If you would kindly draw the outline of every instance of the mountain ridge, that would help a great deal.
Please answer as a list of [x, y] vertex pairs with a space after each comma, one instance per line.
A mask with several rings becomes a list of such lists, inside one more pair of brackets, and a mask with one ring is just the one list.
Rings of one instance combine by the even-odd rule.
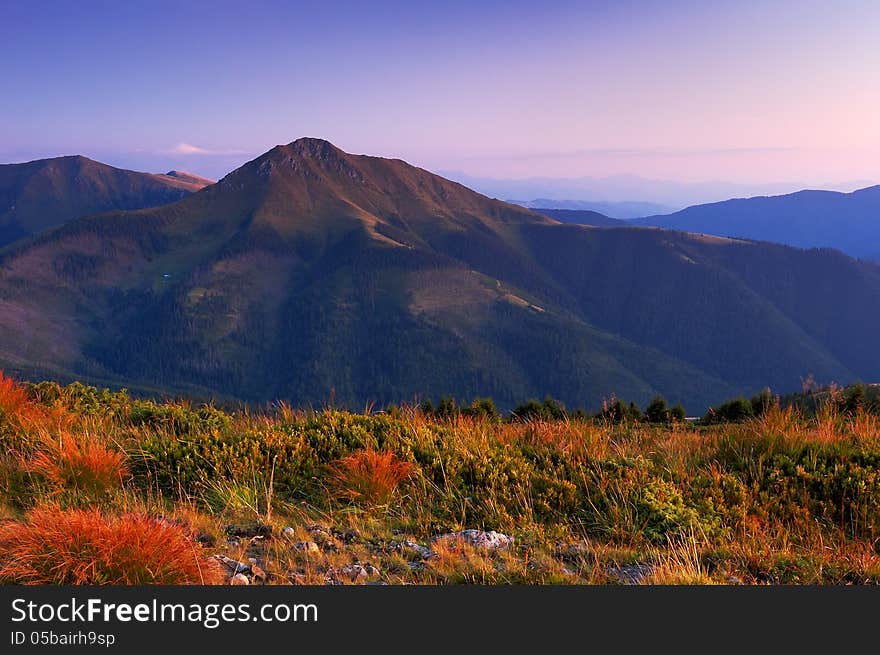
[[785, 244], [803, 248], [820, 247], [835, 247], [854, 257], [877, 258], [880, 250], [880, 184], [847, 193], [821, 190], [804, 190], [786, 195], [739, 198], [689, 207], [673, 214], [644, 217], [630, 221], [636, 225], [649, 225], [687, 231], [742, 237]]
[[[174, 203], [154, 208], [101, 214], [79, 219], [0, 252], [0, 308], [9, 319], [0, 326], [0, 366], [106, 380], [125, 386], [203, 389], [253, 402], [283, 399], [298, 403], [398, 402], [450, 393], [460, 398], [491, 394], [505, 407], [531, 396], [554, 395], [573, 405], [595, 405], [614, 394], [643, 403], [658, 392], [696, 408], [767, 385], [787, 390], [811, 373], [820, 381], [871, 378], [880, 368], [880, 356], [857, 351], [872, 339], [866, 327], [880, 319], [880, 269], [831, 253], [637, 227], [607, 228], [565, 224], [525, 208], [491, 199], [400, 160], [348, 154], [320, 139], [302, 139], [272, 149], [211, 185]], [[845, 280], [852, 305], [841, 306], [840, 294], [818, 280]], [[831, 317], [844, 311], [846, 321], [837, 325]], [[817, 293], [815, 312], [805, 298]]]
[[90, 159], [81, 155], [71, 155], [16, 164], [0, 164], [0, 247], [58, 226], [70, 220], [105, 211], [151, 207], [176, 201], [203, 187], [208, 181], [190, 174], [166, 175], [139, 172], [116, 168]]

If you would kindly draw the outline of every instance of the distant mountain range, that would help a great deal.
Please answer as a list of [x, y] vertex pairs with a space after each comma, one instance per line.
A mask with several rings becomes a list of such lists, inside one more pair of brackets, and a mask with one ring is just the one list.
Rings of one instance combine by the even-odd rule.
[[562, 222], [567, 223], [600, 227], [624, 227], [629, 225], [628, 221], [612, 218], [598, 212], [589, 210], [555, 209], [535, 208], [534, 211]]
[[[617, 175], [605, 177], [588, 177], [566, 178], [536, 177], [512, 179], [499, 179], [475, 176], [455, 171], [442, 174], [488, 196], [503, 199], [519, 199], [533, 207], [594, 210], [614, 218], [627, 218], [670, 213], [689, 206], [743, 197], [784, 194], [807, 188], [823, 188], [846, 192], [868, 186], [872, 182], [856, 182], [816, 185], [788, 183], [756, 184], [744, 184], [725, 182], [684, 182], [650, 179], [634, 175]], [[637, 207], [640, 203], [652, 204], [655, 208]]]
[[662, 205], [648, 202], [594, 202], [578, 200], [556, 200], [539, 198], [531, 201], [525, 201], [509, 200], [509, 202], [540, 211], [545, 210], [578, 211], [597, 213], [612, 219], [626, 219], [642, 217], [652, 215], [673, 213], [677, 208]]
[[[107, 212], [70, 221], [0, 250], [0, 368], [31, 378], [79, 379], [157, 393], [203, 394], [259, 402], [285, 398], [296, 404], [334, 402], [354, 407], [452, 394], [461, 399], [488, 394], [507, 407], [530, 396], [552, 395], [574, 406], [594, 406], [613, 394], [643, 403], [658, 392], [696, 413], [721, 399], [769, 386], [781, 391], [794, 389], [811, 373], [818, 382], [880, 378], [880, 350], [876, 346], [876, 326], [880, 320], [880, 266], [857, 261], [833, 250], [811, 250], [640, 227], [593, 227], [569, 224], [518, 206], [495, 200], [402, 161], [349, 154], [320, 139], [299, 139], [254, 159], [212, 185], [163, 207]], [[20, 225], [31, 233], [64, 220], [46, 209]]]
[[61, 225], [72, 219], [104, 211], [147, 208], [174, 202], [213, 182], [191, 174], [175, 171], [164, 174], [151, 174], [118, 169], [78, 155], [32, 161], [27, 163], [0, 165], [0, 248], [18, 239]]
[[786, 195], [732, 200], [690, 207], [670, 215], [652, 216], [635, 220], [631, 224], [658, 226], [672, 229], [777, 242], [804, 248], [821, 247], [835, 247], [855, 257], [880, 260], [880, 185], [847, 193], [824, 191], [802, 191]]

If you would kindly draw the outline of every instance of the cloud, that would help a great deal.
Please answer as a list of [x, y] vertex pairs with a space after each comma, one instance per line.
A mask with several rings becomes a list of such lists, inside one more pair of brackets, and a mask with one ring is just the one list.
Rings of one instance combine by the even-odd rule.
[[206, 149], [186, 143], [179, 143], [169, 151], [171, 154], [186, 155], [206, 155], [211, 153]]
[[168, 154], [187, 156], [197, 155], [200, 156], [229, 156], [247, 154], [243, 151], [239, 150], [216, 150], [208, 149], [187, 143], [182, 142], [165, 152]]

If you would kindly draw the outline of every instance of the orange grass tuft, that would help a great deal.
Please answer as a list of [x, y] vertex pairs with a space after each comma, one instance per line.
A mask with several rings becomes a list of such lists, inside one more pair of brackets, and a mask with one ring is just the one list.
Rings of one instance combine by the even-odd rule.
[[95, 584], [123, 585], [160, 584], [214, 584], [222, 581], [222, 575], [216, 563], [205, 558], [200, 545], [191, 540], [180, 527], [136, 514], [117, 517], [106, 516], [95, 510], [62, 510], [50, 507], [32, 510], [23, 522], [8, 522], [0, 526], [0, 582], [31, 585], [50, 584], [74, 585]]
[[24, 388], [13, 379], [5, 376], [0, 370], [0, 419], [15, 423], [23, 427], [42, 422], [46, 417], [46, 412], [42, 407], [30, 400]]
[[46, 479], [57, 492], [66, 490], [84, 494], [91, 498], [98, 498], [119, 487], [128, 473], [125, 461], [125, 455], [108, 447], [94, 438], [86, 437], [75, 438], [70, 435], [62, 435], [56, 439], [44, 438], [39, 449], [24, 462], [23, 468]]
[[349, 500], [362, 500], [370, 503], [383, 504], [389, 502], [399, 484], [414, 472], [415, 466], [411, 463], [399, 459], [393, 452], [380, 452], [370, 449], [358, 451], [347, 457], [338, 460], [330, 466], [331, 484], [339, 495]]

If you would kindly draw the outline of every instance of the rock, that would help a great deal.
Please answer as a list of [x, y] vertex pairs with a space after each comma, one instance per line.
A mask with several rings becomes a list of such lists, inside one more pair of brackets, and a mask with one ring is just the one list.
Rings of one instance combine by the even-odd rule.
[[343, 578], [352, 582], [361, 582], [365, 581], [369, 578], [369, 574], [365, 568], [357, 563], [343, 567], [339, 572]]
[[230, 548], [239, 548], [240, 546], [240, 542], [238, 539], [234, 538], [233, 539], [229, 539], [227, 542], [227, 547]]
[[306, 583], [306, 577], [304, 573], [296, 571], [288, 571], [286, 575], [289, 581], [293, 584], [302, 585]]
[[646, 563], [636, 563], [638, 564], [619, 566], [620, 567], [613, 566], [606, 569], [606, 574], [623, 584], [628, 585], [637, 585], [641, 583], [654, 572], [656, 566]]
[[319, 553], [320, 551], [318, 544], [313, 541], [307, 541], [295, 543], [292, 547], [295, 551], [301, 552], [309, 554], [315, 553]]
[[325, 584], [342, 584], [345, 582], [364, 583], [373, 578], [378, 578], [381, 574], [378, 568], [368, 563], [366, 564], [353, 563], [345, 566], [340, 569], [330, 568], [326, 571]]
[[205, 547], [212, 548], [216, 545], [216, 540], [214, 536], [204, 531], [200, 531], [195, 535], [195, 540], [203, 546]]
[[346, 566], [338, 571], [339, 576], [344, 580], [352, 582], [364, 582], [372, 578], [378, 578], [381, 574], [379, 570], [371, 564], [359, 564], [355, 563]]
[[245, 575], [241, 573], [237, 573], [229, 579], [229, 584], [235, 586], [246, 586], [250, 584], [249, 579]]
[[495, 531], [485, 531], [472, 529], [468, 529], [457, 532], [445, 534], [440, 536], [435, 540], [454, 540], [463, 542], [477, 548], [488, 550], [496, 550], [508, 548], [513, 544], [515, 538]]
[[229, 570], [233, 572], [233, 574], [242, 573], [249, 573], [251, 570], [251, 565], [233, 559], [222, 555], [218, 555], [214, 557]]
[[419, 559], [429, 559], [435, 556], [433, 551], [426, 546], [423, 546], [411, 540], [407, 540], [405, 541], [393, 544], [394, 549], [403, 554]]
[[728, 583], [732, 585], [739, 585], [743, 584], [742, 580], [738, 577], [736, 576], [729, 576], [727, 579]]
[[331, 568], [325, 573], [324, 585], [342, 585], [343, 581], [339, 577], [339, 573], [335, 568]]
[[337, 551], [338, 547], [330, 531], [322, 526], [313, 523], [312, 525], [306, 526], [306, 530], [311, 536], [313, 541], [321, 548], [328, 551], [333, 552]]
[[226, 534], [230, 536], [250, 539], [255, 538], [264, 538], [271, 537], [272, 533], [272, 527], [259, 521], [253, 523], [243, 524], [232, 524], [225, 527]]
[[319, 536], [330, 537], [330, 531], [322, 526], [317, 524], [312, 524], [306, 527], [306, 531], [310, 533], [313, 538]]
[[251, 573], [255, 582], [263, 584], [267, 581], [268, 577], [267, 573], [258, 565], [255, 564], [251, 566]]
[[297, 536], [297, 531], [292, 527], [288, 526], [283, 528], [281, 532], [283, 537], [291, 541], [295, 540]]
[[360, 531], [356, 529], [347, 529], [349, 530], [334, 531], [333, 535], [342, 541], [346, 545], [357, 543], [360, 543], [362, 539]]

